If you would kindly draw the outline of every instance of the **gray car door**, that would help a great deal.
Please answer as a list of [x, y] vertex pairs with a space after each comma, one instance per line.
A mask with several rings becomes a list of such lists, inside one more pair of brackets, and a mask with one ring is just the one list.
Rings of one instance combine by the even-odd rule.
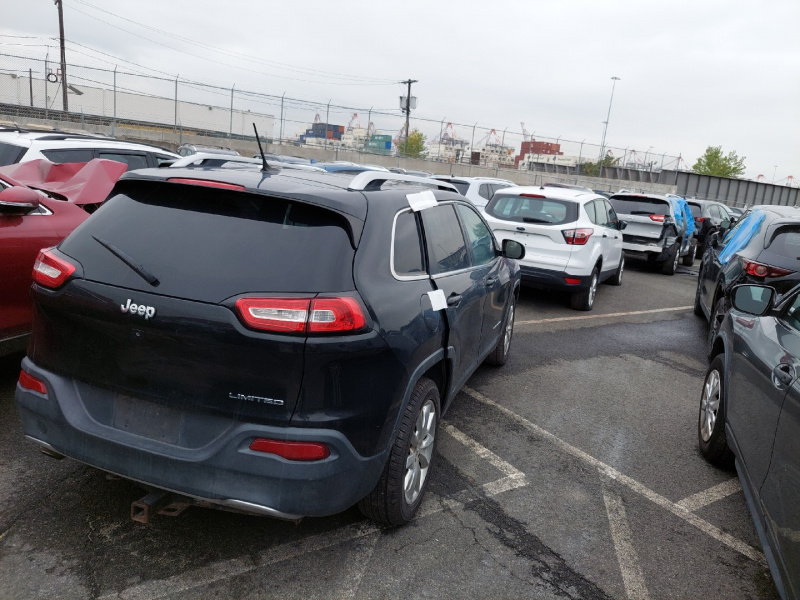
[[[787, 371], [787, 377], [795, 376], [783, 401], [775, 435], [769, 469], [760, 494], [766, 518], [768, 535], [773, 537], [772, 542], [780, 549], [776, 560], [783, 568], [785, 583], [792, 591], [789, 597], [800, 597], [800, 509], [800, 424], [800, 384], [798, 362], [800, 355], [794, 353], [791, 368], [794, 372]], [[781, 320], [787, 329], [783, 335], [784, 347], [791, 346], [793, 352], [797, 352], [800, 347], [800, 294], [790, 305]]]
[[728, 387], [727, 413], [726, 418], [734, 434], [748, 478], [754, 490], [758, 490], [766, 478], [772, 454], [772, 447], [784, 397], [789, 387], [800, 372], [800, 337], [784, 320], [769, 316], [757, 318], [737, 313], [732, 315], [734, 326], [733, 346]]

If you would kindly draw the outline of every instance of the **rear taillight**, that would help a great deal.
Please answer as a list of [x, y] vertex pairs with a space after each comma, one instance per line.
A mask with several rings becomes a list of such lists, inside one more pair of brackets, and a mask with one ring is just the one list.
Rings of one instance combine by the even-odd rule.
[[22, 388], [40, 393], [40, 394], [47, 395], [47, 391], [46, 384], [23, 370], [21, 370], [19, 377], [19, 384]]
[[185, 178], [170, 178], [166, 181], [173, 183], [178, 183], [203, 186], [229, 190], [242, 191], [246, 190], [245, 186], [216, 181], [208, 180]]
[[302, 333], [306, 331], [310, 303], [309, 299], [254, 298], [243, 298], [236, 301], [236, 306], [241, 316], [248, 325], [253, 328], [268, 331]]
[[575, 229], [561, 230], [567, 244], [572, 245], [585, 245], [594, 232], [593, 228], [579, 228]]
[[363, 329], [366, 323], [365, 315], [358, 301], [350, 297], [323, 297], [314, 299], [308, 298], [294, 299], [278, 298], [240, 298], [236, 303], [237, 310], [247, 325], [257, 330], [291, 333], [332, 333], [353, 332]]
[[311, 313], [308, 324], [308, 332], [313, 333], [352, 331], [362, 329], [365, 324], [365, 318], [357, 301], [349, 297], [339, 297], [337, 298], [319, 298], [311, 301]]
[[652, 221], [659, 222], [664, 222], [665, 220], [665, 215], [652, 214], [648, 216]]
[[704, 217], [698, 217], [694, 219], [695, 223], [701, 223], [707, 219]]
[[40, 285], [51, 289], [55, 289], [63, 285], [66, 281], [75, 271], [76, 267], [68, 262], [56, 256], [51, 252], [52, 248], [48, 248], [40, 251], [33, 268], [32, 276], [34, 281]]
[[781, 277], [792, 273], [793, 271], [747, 260], [748, 259], [742, 259], [742, 265], [744, 270], [750, 275], [760, 277], [769, 277], [773, 278], [777, 277]]
[[321, 460], [330, 456], [330, 450], [325, 444], [317, 442], [300, 442], [284, 441], [261, 438], [257, 438], [249, 446], [250, 450], [278, 455], [288, 460], [303, 461], [308, 461]]

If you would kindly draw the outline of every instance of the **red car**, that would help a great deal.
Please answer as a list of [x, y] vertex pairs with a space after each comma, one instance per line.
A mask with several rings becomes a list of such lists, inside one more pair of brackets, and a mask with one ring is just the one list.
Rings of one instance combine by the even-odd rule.
[[56, 245], [88, 217], [107, 197], [117, 180], [127, 170], [124, 163], [102, 159], [96, 159], [86, 163], [55, 164], [45, 160], [37, 160], [0, 168], [0, 357], [25, 349], [32, 319], [30, 293], [32, 269], [40, 249]]

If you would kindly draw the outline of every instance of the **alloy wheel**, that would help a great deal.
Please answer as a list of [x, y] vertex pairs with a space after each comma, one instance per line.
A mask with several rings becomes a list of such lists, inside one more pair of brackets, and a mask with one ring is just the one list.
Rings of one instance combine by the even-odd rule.
[[404, 480], [404, 496], [407, 504], [412, 505], [418, 499], [428, 474], [433, 450], [437, 416], [434, 402], [429, 399], [424, 404], [418, 413], [415, 428], [410, 441], [409, 452], [406, 462], [406, 470]]
[[720, 377], [719, 373], [716, 369], [709, 372], [706, 378], [701, 399], [700, 414], [699, 413], [701, 439], [705, 442], [709, 441], [714, 429], [720, 404]]
[[513, 331], [514, 319], [514, 306], [513, 301], [509, 306], [506, 324], [505, 328], [504, 343], [504, 353], [507, 354], [509, 350], [511, 340]]

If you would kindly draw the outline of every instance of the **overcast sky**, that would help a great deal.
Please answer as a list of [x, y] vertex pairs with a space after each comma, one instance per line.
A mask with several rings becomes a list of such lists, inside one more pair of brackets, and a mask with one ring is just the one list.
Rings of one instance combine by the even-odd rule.
[[[360, 119], [366, 126], [366, 108], [399, 114], [395, 119], [374, 114], [372, 121], [386, 131], [400, 127], [398, 97], [405, 89], [395, 82], [408, 78], [420, 80], [411, 88], [419, 103], [411, 121], [431, 139], [439, 134], [442, 119], [459, 124], [455, 131], [468, 141], [477, 122], [476, 143], [492, 127], [518, 147], [522, 122], [539, 139], [558, 138], [567, 154], [596, 154], [609, 106], [613, 76], [621, 78], [616, 83], [606, 139], [607, 145], [657, 157], [681, 155], [691, 166], [710, 144], [746, 157], [747, 177], [783, 182], [789, 174], [800, 179], [800, 0], [673, 0], [669, 2], [620, 0], [478, 1], [473, 0], [385, 2], [360, 0], [279, 2], [230, 0], [213, 2], [64, 0], [67, 63], [143, 71], [129, 62], [175, 76], [248, 90], [361, 108]], [[52, 0], [3, 0], [0, 53], [42, 57], [51, 43], [50, 58], [57, 58], [58, 18]], [[299, 121], [311, 120], [314, 111], [287, 108], [287, 118]], [[333, 114], [329, 121], [346, 124], [351, 110]], [[306, 125], [287, 122], [285, 134], [294, 135]]]

